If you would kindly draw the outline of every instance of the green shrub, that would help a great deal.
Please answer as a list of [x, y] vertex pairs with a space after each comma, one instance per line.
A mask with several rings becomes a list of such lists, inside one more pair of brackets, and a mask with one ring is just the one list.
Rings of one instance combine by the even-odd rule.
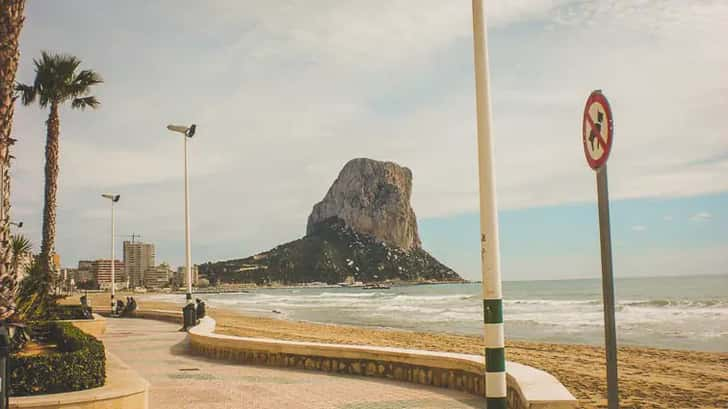
[[[80, 305], [57, 305], [51, 308], [49, 315], [51, 320], [74, 320], [87, 319], [84, 315], [83, 306], [79, 304]], [[91, 306], [88, 307], [89, 312], [91, 312]]]
[[26, 271], [26, 277], [21, 281], [18, 293], [16, 299], [18, 307], [17, 312], [17, 318], [22, 321], [41, 320], [45, 320], [50, 319], [50, 312], [53, 307], [57, 305], [57, 297], [52, 294], [52, 285], [54, 281], [53, 275], [43, 269], [36, 256]]
[[9, 363], [9, 390], [11, 396], [19, 396], [65, 392], [81, 390], [102, 386], [105, 382], [106, 371], [105, 362], [105, 353], [103, 344], [94, 337], [85, 333], [69, 323], [50, 322], [33, 324], [31, 329], [38, 334], [46, 334], [47, 340], [56, 344], [58, 351], [52, 353], [34, 356], [23, 356], [11, 355]]

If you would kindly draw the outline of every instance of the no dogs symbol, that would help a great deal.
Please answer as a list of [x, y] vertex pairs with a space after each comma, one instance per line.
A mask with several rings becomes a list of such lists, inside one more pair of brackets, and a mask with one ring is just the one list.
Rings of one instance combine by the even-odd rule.
[[585, 155], [588, 163], [590, 167], [596, 170], [600, 168], [608, 159], [613, 140], [613, 119], [611, 110], [608, 102], [606, 98], [601, 92], [597, 90], [590, 95], [586, 103], [583, 116], [583, 143]]

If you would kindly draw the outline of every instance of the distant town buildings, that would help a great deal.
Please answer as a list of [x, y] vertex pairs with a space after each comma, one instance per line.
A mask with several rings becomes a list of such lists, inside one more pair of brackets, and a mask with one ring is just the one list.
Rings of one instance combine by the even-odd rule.
[[77, 268], [71, 268], [67, 269], [68, 277], [73, 280], [74, 284], [79, 288], [88, 289], [96, 289], [98, 286], [96, 282], [93, 265], [94, 261], [90, 260], [79, 260]]
[[78, 265], [78, 270], [88, 270], [90, 271], [92, 269], [94, 261], [92, 260], [79, 260]]
[[[187, 274], [185, 265], [178, 268], [174, 278], [175, 283], [180, 287], [187, 286]], [[191, 267], [192, 283], [193, 286], [197, 285], [199, 278], [199, 270], [197, 265], [194, 265]]]
[[130, 241], [123, 241], [123, 253], [125, 272], [128, 278], [131, 287], [141, 287], [146, 286], [146, 282], [145, 275], [148, 270], [155, 269], [155, 247], [153, 244]]
[[74, 269], [63, 268], [60, 272], [59, 279], [56, 284], [56, 292], [67, 293], [73, 291], [75, 288], [75, 278], [73, 272]]
[[[178, 288], [187, 286], [187, 276], [185, 267], [179, 267], [175, 272], [168, 263], [155, 264], [156, 253], [154, 244], [132, 241], [123, 241], [123, 261], [115, 260], [115, 273], [116, 289], [137, 288], [160, 289], [169, 287]], [[99, 259], [97, 260], [80, 260], [77, 268], [65, 269], [67, 279], [63, 281], [73, 282], [76, 288], [83, 289], [92, 289], [109, 290], [111, 286], [111, 259]], [[194, 287], [199, 284], [199, 269], [195, 264], [192, 268], [192, 281]]]
[[174, 273], [168, 264], [163, 263], [158, 266], [149, 268], [145, 271], [144, 278], [144, 286], [147, 288], [161, 288], [167, 286]]
[[77, 284], [95, 282], [96, 278], [93, 271], [93, 267], [94, 261], [90, 260], [79, 260], [77, 269], [70, 269], [69, 271]]
[[[92, 273], [100, 289], [104, 290], [111, 288], [111, 259], [101, 259], [99, 260], [95, 260], [92, 265]], [[127, 288], [127, 277], [124, 271], [124, 263], [116, 259], [114, 264], [115, 272], [116, 289], [122, 289]]]

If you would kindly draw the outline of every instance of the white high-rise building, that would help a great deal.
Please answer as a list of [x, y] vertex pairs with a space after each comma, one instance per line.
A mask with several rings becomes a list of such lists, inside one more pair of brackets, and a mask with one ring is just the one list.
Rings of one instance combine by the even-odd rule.
[[145, 286], [145, 271], [156, 266], [155, 257], [155, 248], [153, 244], [130, 241], [124, 241], [123, 246], [124, 270], [128, 278], [131, 287], [141, 287]]

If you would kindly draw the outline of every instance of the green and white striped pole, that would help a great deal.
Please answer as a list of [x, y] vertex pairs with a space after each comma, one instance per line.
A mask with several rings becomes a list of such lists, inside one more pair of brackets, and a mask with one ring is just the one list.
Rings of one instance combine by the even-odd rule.
[[488, 409], [507, 409], [507, 398], [502, 298], [497, 208], [495, 185], [493, 145], [491, 135], [491, 115], [486, 24], [483, 0], [473, 0], [473, 26], [476, 93], [479, 175], [482, 279], [484, 312], [485, 362], [486, 369], [485, 378], [486, 405]]

